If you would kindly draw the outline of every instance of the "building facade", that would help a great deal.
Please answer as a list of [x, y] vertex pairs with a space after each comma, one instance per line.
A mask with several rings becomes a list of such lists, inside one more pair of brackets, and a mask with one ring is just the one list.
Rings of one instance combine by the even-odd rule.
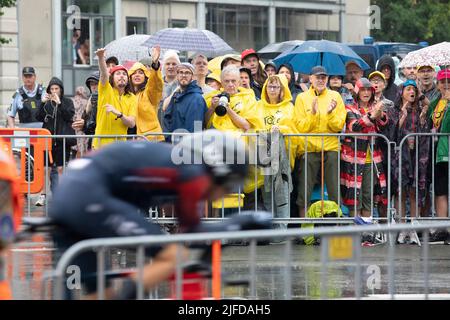
[[[369, 0], [323, 0], [319, 1], [299, 0], [229, 0], [225, 1], [211, 0], [17, 0], [17, 7], [4, 9], [5, 13], [0, 19], [0, 34], [12, 41], [0, 48], [0, 104], [4, 107], [10, 103], [11, 97], [21, 81], [20, 70], [25, 66], [35, 66], [39, 83], [46, 84], [52, 76], [62, 77], [68, 95], [72, 95], [76, 86], [83, 85], [88, 74], [97, 68], [94, 52], [116, 38], [132, 34], [151, 34], [166, 27], [190, 27], [211, 30], [220, 36], [237, 51], [252, 47], [257, 50], [269, 43], [290, 40], [326, 39], [345, 42], [362, 42], [364, 37], [370, 33], [367, 27]], [[84, 64], [79, 64], [73, 58], [74, 25], [82, 31], [79, 38], [86, 60]]]

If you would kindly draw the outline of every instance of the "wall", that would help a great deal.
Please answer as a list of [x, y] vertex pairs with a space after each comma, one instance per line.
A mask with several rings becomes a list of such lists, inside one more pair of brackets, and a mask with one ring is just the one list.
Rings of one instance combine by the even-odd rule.
[[369, 15], [367, 11], [370, 5], [370, 0], [345, 0], [346, 2], [345, 30], [343, 42], [363, 43], [363, 38], [370, 35], [370, 31], [367, 26]]
[[19, 66], [18, 33], [17, 8], [3, 8], [4, 15], [0, 19], [0, 36], [7, 39], [11, 39], [11, 42], [7, 44], [2, 44], [0, 47], [0, 120], [3, 122], [6, 110], [10, 103], [11, 98], [19, 83]]

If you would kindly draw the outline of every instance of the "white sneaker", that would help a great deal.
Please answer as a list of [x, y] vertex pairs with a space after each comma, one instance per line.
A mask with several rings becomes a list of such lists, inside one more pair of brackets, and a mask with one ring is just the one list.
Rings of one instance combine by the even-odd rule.
[[400, 232], [398, 237], [397, 239], [397, 243], [401, 244], [405, 244], [406, 242], [406, 238], [408, 237], [408, 233], [403, 231], [401, 232]]
[[46, 196], [45, 194], [41, 194], [38, 199], [35, 203], [35, 206], [42, 206], [46, 205]]
[[410, 231], [409, 234], [409, 239], [410, 239], [409, 243], [412, 244], [416, 244], [420, 246], [421, 246], [421, 244], [418, 236], [416, 231]]

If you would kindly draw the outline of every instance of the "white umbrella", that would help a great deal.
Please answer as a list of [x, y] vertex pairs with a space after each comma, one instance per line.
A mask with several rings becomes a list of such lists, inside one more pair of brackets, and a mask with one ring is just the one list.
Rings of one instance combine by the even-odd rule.
[[216, 34], [208, 30], [204, 30], [189, 28], [167, 28], [159, 31], [149, 37], [146, 41], [142, 41], [142, 46], [152, 47], [158, 45], [163, 49], [173, 49], [181, 51], [191, 51], [205, 54], [211, 57], [215, 57], [224, 54], [234, 52], [234, 50], [221, 38]]
[[146, 57], [150, 57], [150, 49], [145, 47], [141, 46], [142, 42], [146, 41], [150, 36], [148, 35], [136, 34], [120, 38], [109, 43], [105, 46], [106, 54], [106, 58], [113, 56], [117, 57], [121, 64], [127, 61], [138, 61]]
[[437, 66], [446, 66], [450, 65], [450, 42], [443, 42], [441, 43], [408, 53], [406, 57], [402, 60], [399, 66], [400, 68], [409, 67], [416, 67], [428, 65]]

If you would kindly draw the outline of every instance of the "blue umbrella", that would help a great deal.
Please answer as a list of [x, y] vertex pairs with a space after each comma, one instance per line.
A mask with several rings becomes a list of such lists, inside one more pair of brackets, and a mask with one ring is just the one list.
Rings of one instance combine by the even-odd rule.
[[310, 74], [312, 67], [319, 65], [325, 67], [330, 75], [345, 75], [346, 72], [345, 67], [346, 63], [350, 61], [355, 61], [364, 71], [370, 68], [368, 64], [349, 47], [346, 45], [341, 43], [325, 40], [310, 40], [303, 43], [288, 51], [281, 54], [274, 59], [274, 63], [278, 65], [285, 63], [290, 63], [293, 67], [294, 71], [306, 74]]
[[167, 28], [157, 32], [141, 45], [151, 47], [158, 45], [164, 49], [173, 49], [181, 51], [193, 51], [207, 55], [207, 56], [212, 57], [234, 52], [234, 50], [222, 39], [214, 33], [208, 30], [204, 30], [188, 28]]

